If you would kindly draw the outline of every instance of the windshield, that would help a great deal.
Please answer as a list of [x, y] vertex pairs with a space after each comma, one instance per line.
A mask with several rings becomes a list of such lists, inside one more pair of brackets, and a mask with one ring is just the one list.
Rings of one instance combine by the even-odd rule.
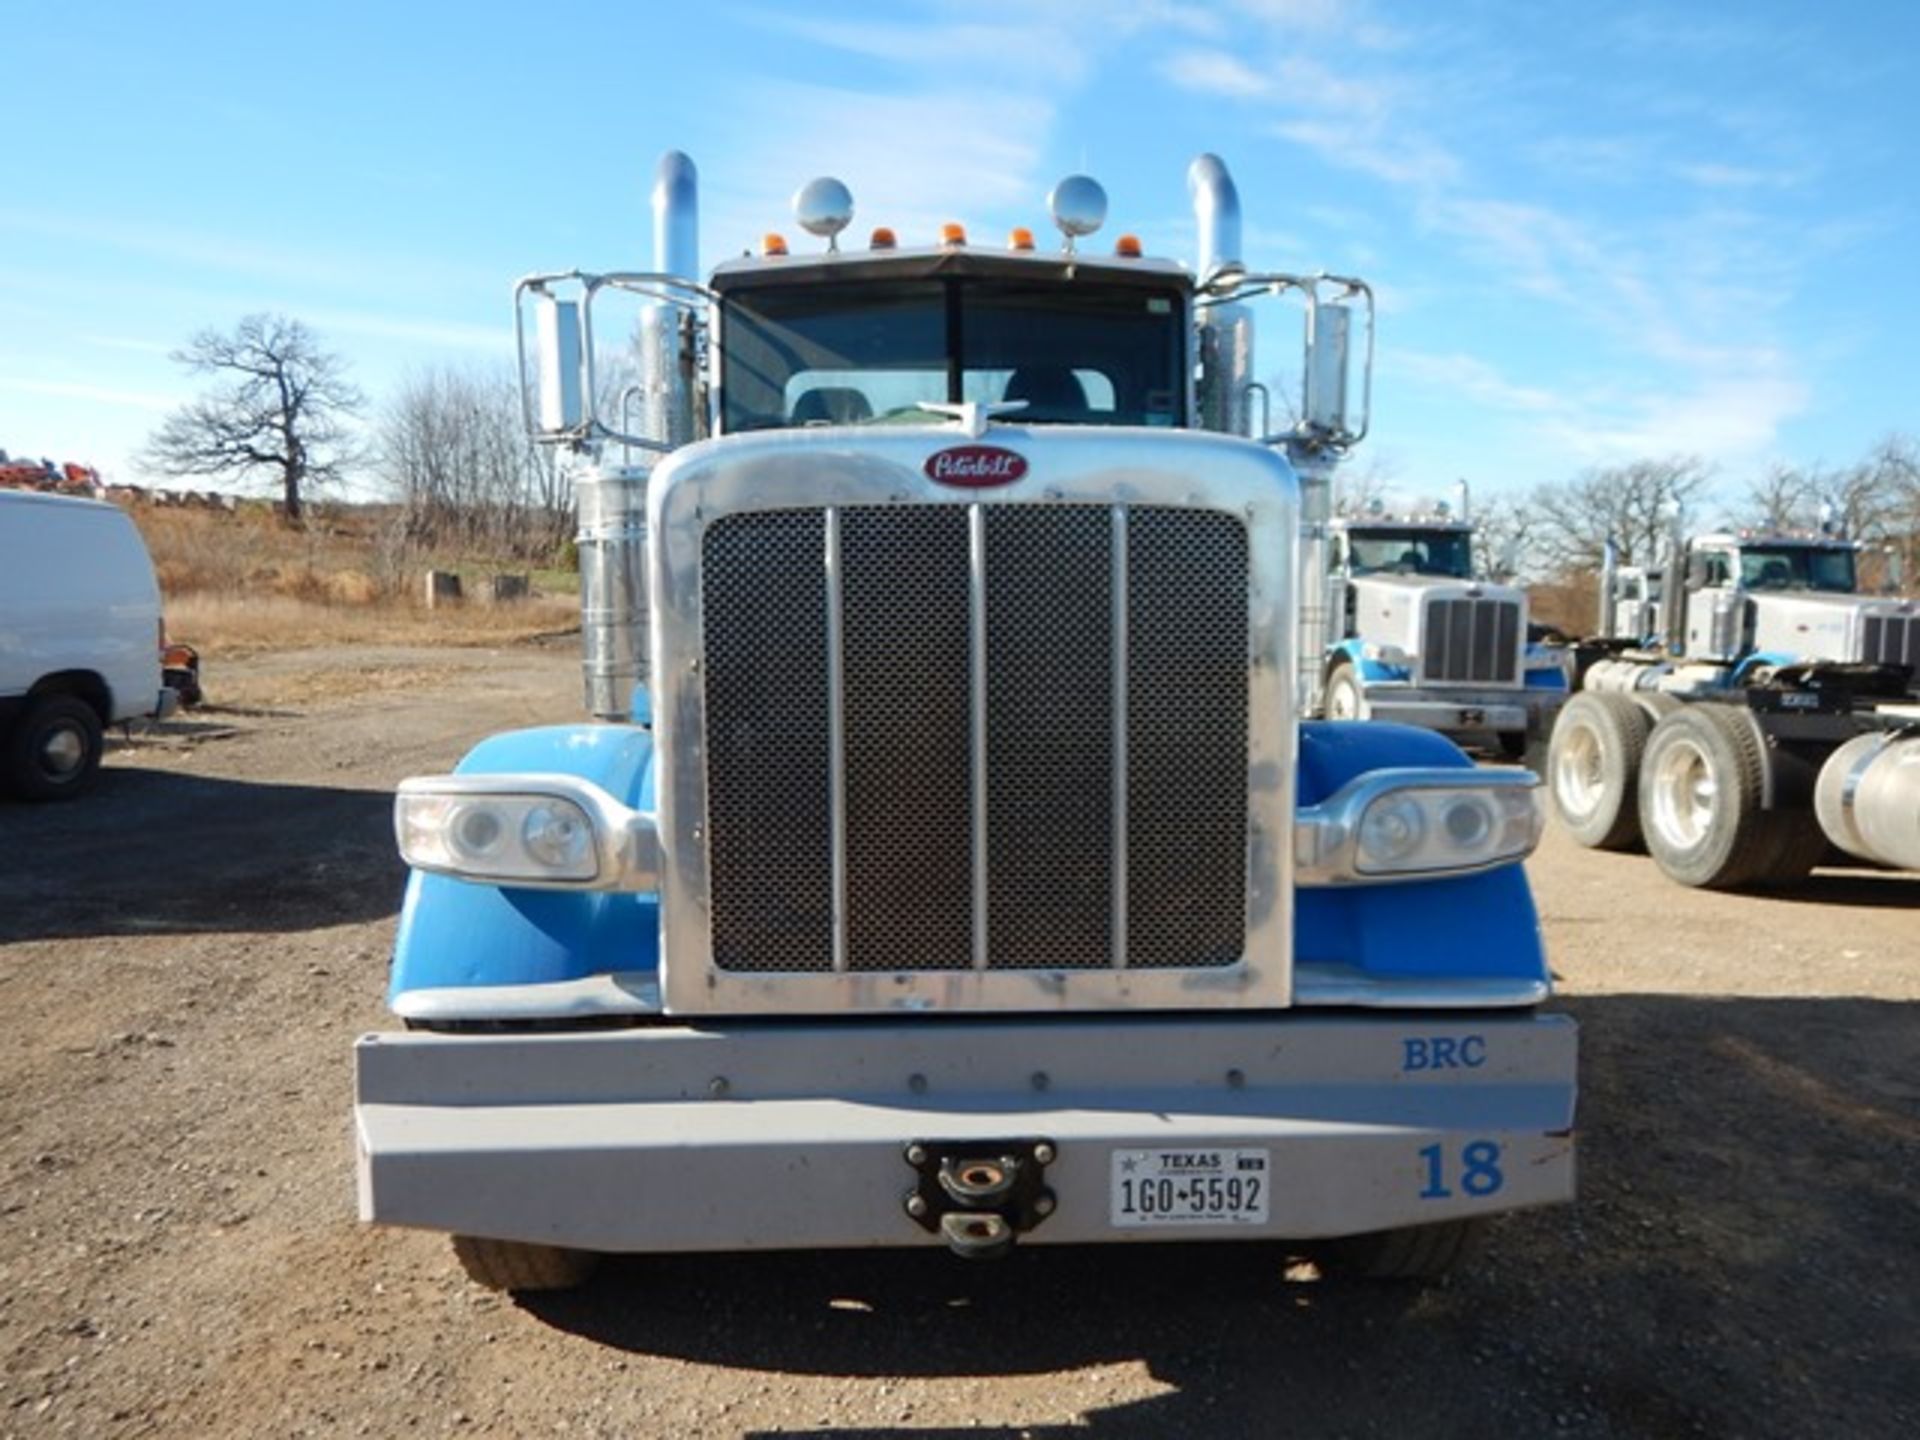
[[1851, 550], [1833, 547], [1779, 545], [1742, 547], [1739, 553], [1741, 585], [1750, 590], [1806, 590], [1850, 594], [1856, 591], [1855, 556]]
[[1180, 308], [1175, 293], [1117, 286], [954, 278], [885, 283], [793, 284], [730, 292], [726, 302], [721, 363], [722, 423], [727, 432], [801, 425], [927, 422], [919, 402], [1026, 401], [1026, 408], [1006, 417], [1016, 423], [1173, 426], [1182, 422], [1185, 396]]
[[1394, 573], [1470, 579], [1472, 574], [1471, 533], [1459, 530], [1381, 529], [1348, 532], [1349, 568], [1353, 574]]

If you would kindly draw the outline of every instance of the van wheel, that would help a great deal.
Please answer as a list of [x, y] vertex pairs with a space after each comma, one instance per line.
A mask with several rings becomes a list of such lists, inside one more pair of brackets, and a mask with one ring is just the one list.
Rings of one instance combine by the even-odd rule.
[[1351, 1236], [1327, 1243], [1315, 1257], [1322, 1272], [1330, 1277], [1421, 1282], [1436, 1281], [1473, 1260], [1484, 1246], [1487, 1220], [1478, 1217]]
[[487, 1289], [510, 1292], [556, 1291], [574, 1288], [583, 1283], [596, 1267], [599, 1256], [592, 1252], [548, 1245], [457, 1235], [451, 1240], [456, 1257], [471, 1280]]
[[90, 704], [74, 695], [56, 693], [32, 701], [16, 721], [5, 744], [5, 774], [18, 795], [34, 802], [73, 799], [89, 790], [97, 777], [104, 747], [102, 719]]

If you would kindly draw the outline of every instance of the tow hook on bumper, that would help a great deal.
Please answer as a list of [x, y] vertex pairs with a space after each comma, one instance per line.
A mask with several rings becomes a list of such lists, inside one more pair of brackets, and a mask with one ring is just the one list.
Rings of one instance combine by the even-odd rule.
[[1045, 1184], [1045, 1168], [1056, 1158], [1056, 1146], [1048, 1139], [971, 1141], [913, 1141], [906, 1148], [903, 1155], [918, 1181], [904, 1196], [906, 1214], [927, 1231], [939, 1234], [955, 1254], [968, 1259], [998, 1258], [1011, 1250], [1018, 1236], [1038, 1226], [1057, 1206], [1056, 1194]]

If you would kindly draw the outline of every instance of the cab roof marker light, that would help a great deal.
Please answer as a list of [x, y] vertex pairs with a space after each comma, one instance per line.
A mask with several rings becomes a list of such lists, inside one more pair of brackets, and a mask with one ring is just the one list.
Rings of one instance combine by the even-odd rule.
[[769, 232], [763, 237], [762, 251], [763, 256], [776, 258], [787, 256], [789, 252], [786, 240], [782, 235], [776, 232]]
[[1128, 259], [1137, 259], [1142, 257], [1142, 245], [1138, 236], [1131, 234], [1123, 234], [1116, 239], [1114, 254], [1118, 257]]
[[873, 229], [871, 233], [869, 245], [870, 250], [890, 250], [897, 248], [897, 238], [895, 233], [890, 227], [880, 226]]
[[945, 247], [959, 247], [968, 244], [965, 226], [957, 222], [946, 222], [941, 228], [941, 245]]
[[1032, 252], [1035, 248], [1035, 239], [1032, 231], [1025, 227], [1014, 227], [1009, 231], [1008, 244], [1009, 250], [1020, 252]]
[[599, 786], [567, 774], [532, 774], [420, 776], [403, 781], [395, 800], [395, 834], [402, 857], [411, 868], [478, 883], [520, 888], [657, 892], [661, 862], [655, 815], [627, 807]]
[[1390, 883], [1468, 875], [1523, 860], [1538, 844], [1545, 822], [1538, 777], [1526, 772], [1494, 772], [1471, 769], [1394, 768], [1361, 775], [1321, 803], [1301, 809], [1296, 826], [1297, 883], [1306, 887]]

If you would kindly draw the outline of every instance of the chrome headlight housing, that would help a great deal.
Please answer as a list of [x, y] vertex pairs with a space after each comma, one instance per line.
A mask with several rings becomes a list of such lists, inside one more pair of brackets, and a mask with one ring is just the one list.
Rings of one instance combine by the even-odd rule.
[[629, 808], [592, 783], [565, 774], [419, 776], [402, 782], [395, 802], [395, 832], [401, 855], [412, 868], [478, 882], [519, 887], [638, 891], [657, 890], [659, 861], [655, 816]]
[[1297, 884], [1312, 886], [1380, 883], [1471, 874], [1524, 859], [1538, 844], [1545, 822], [1538, 777], [1526, 772], [1459, 769], [1394, 768], [1374, 771], [1351, 780], [1323, 802], [1301, 809], [1296, 826]]

